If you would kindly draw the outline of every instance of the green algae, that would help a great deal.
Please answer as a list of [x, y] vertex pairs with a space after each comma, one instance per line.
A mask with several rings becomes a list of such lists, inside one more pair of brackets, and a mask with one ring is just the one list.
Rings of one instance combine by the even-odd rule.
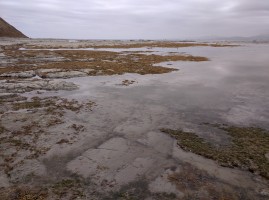
[[216, 161], [222, 166], [229, 167], [237, 167], [260, 175], [269, 180], [269, 161], [265, 156], [269, 151], [269, 132], [265, 130], [260, 128], [250, 127], [223, 127], [217, 127], [220, 129], [225, 131], [231, 138], [231, 144], [227, 146], [217, 147], [213, 144], [198, 136], [194, 133], [190, 132], [185, 132], [181, 130], [161, 129], [161, 131], [168, 134], [177, 140], [177, 144], [185, 151], [190, 151], [194, 153]]

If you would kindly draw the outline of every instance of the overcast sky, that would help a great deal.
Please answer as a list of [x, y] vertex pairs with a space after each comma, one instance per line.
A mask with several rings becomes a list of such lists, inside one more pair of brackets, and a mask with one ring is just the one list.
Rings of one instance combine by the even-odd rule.
[[249, 36], [263, 34], [269, 34], [269, 0], [227, 0], [223, 1], [217, 0], [0, 0], [0, 16], [30, 37], [39, 38], [59, 38], [104, 39], [187, 39], [208, 36]]

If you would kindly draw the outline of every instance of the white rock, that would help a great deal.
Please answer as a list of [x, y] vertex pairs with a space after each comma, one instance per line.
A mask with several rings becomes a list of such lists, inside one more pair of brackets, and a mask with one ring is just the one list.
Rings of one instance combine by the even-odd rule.
[[78, 86], [71, 82], [60, 81], [56, 80], [19, 80], [21, 81], [16, 81], [8, 82], [8, 81], [0, 83], [0, 90], [10, 93], [11, 92], [15, 92], [19, 93], [31, 91], [36, 90], [73, 90], [78, 89]]
[[40, 69], [36, 70], [36, 74], [42, 73], [41, 74], [43, 73], [56, 72], [62, 71], [62, 69], [58, 69], [52, 68], [54, 69]]
[[46, 76], [44, 77], [49, 78], [65, 78], [80, 77], [86, 76], [88, 75], [84, 72], [76, 71], [63, 71], [61, 72], [48, 73], [44, 75]]
[[80, 69], [79, 71], [89, 74], [88, 73], [95, 71], [94, 69]]
[[18, 72], [8, 73], [4, 73], [0, 75], [0, 77], [6, 77], [21, 78], [30, 78], [35, 76], [35, 72], [32, 70], [28, 71]]
[[36, 70], [36, 74], [41, 77], [46, 78], [65, 78], [80, 77], [87, 76], [87, 72], [81, 71], [83, 70], [75, 71], [69, 71], [61, 69], [38, 69], [40, 70]]

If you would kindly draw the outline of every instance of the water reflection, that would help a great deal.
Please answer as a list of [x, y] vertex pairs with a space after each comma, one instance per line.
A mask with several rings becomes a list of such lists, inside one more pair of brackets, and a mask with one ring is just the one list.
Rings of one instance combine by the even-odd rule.
[[[104, 106], [113, 106], [119, 110], [126, 106], [130, 110], [125, 114], [127, 118], [132, 118], [132, 114], [133, 110], [141, 110], [141, 118], [150, 115], [157, 119], [161, 122], [166, 121], [171, 125], [173, 121], [182, 121], [194, 123], [209, 122], [231, 123], [237, 125], [253, 125], [269, 128], [269, 91], [268, 87], [269, 81], [269, 59], [268, 54], [269, 48], [269, 44], [245, 44], [239, 47], [227, 47], [223, 48], [203, 47], [173, 48], [154, 48], [150, 49], [155, 53], [160, 54], [169, 54], [169, 52], [175, 52], [207, 57], [211, 60], [207, 62], [172, 62], [162, 63], [163, 66], [179, 68], [179, 71], [166, 74], [156, 75], [143, 75], [129, 74], [121, 75], [78, 78], [74, 78], [69, 80], [81, 86], [79, 90], [71, 92], [60, 92], [59, 95], [67, 96], [80, 99], [93, 98]], [[126, 79], [137, 81], [137, 83], [127, 87], [119, 86], [119, 82]], [[148, 109], [153, 105], [163, 107], [162, 112], [165, 112], [165, 120], [157, 110]], [[148, 48], [137, 48], [135, 49], [115, 49], [112, 51], [148, 51]], [[176, 117], [177, 120], [171, 119]]]

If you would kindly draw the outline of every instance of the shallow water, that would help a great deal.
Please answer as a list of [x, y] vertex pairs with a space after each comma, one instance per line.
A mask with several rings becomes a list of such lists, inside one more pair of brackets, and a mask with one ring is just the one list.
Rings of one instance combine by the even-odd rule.
[[[215, 122], [249, 126], [249, 125], [258, 126], [269, 128], [269, 91], [268, 87], [269, 81], [269, 58], [267, 53], [269, 50], [269, 45], [257, 45], [249, 44], [240, 47], [224, 48], [201, 47], [181, 48], [180, 49], [174, 48], [169, 49], [165, 48], [154, 48], [153, 51], [162, 53], [173, 52], [185, 52], [189, 54], [209, 57], [210, 61], [206, 62], [174, 62], [162, 63], [163, 66], [179, 68], [179, 71], [160, 75], [145, 75], [127, 74], [119, 76], [103, 76], [95, 77], [75, 78], [68, 80], [80, 85], [80, 89], [75, 91], [61, 94], [80, 99], [83, 98], [93, 98], [97, 101], [101, 101], [106, 104], [105, 99], [116, 106], [120, 112], [121, 107], [126, 103], [130, 110], [136, 110], [142, 108], [141, 121], [145, 115], [162, 115], [156, 110], [148, 110], [149, 107], [155, 105], [166, 110], [168, 116], [170, 112], [174, 122], [174, 113], [177, 117], [179, 122], [185, 121], [190, 123]], [[130, 86], [120, 86], [121, 81], [126, 79], [133, 80], [137, 82]], [[132, 114], [127, 116], [132, 119]]]
[[[99, 76], [65, 79], [80, 86], [80, 90], [69, 91], [45, 92], [42, 96], [50, 96], [55, 95], [81, 101], [86, 101], [90, 100], [96, 102], [98, 106], [95, 113], [95, 117], [99, 119], [103, 126], [99, 127], [99, 131], [109, 130], [116, 133], [121, 126], [122, 132], [131, 130], [136, 134], [146, 134], [149, 130], [157, 131], [161, 128], [179, 128], [192, 131], [204, 132], [209, 137], [214, 137], [215, 142], [225, 143], [225, 138], [217, 136], [213, 133], [210, 134], [200, 125], [204, 123], [219, 123], [240, 126], [255, 126], [269, 129], [269, 91], [268, 87], [269, 81], [269, 58], [267, 54], [269, 48], [269, 44], [243, 44], [242, 46], [217, 48], [209, 47], [165, 48], [152, 48], [153, 51], [162, 54], [167, 54], [170, 52], [186, 53], [191, 55], [208, 57], [211, 61], [203, 62], [171, 62], [161, 63], [161, 65], [180, 69], [171, 73], [156, 75], [146, 75], [130, 74], [107, 76]], [[133, 85], [125, 86], [121, 85], [122, 81], [127, 79], [136, 81]], [[27, 96], [36, 96], [35, 92], [30, 92]], [[147, 51], [147, 48], [140, 48], [140, 51]], [[130, 51], [136, 51], [139, 49], [128, 49]], [[120, 51], [118, 48], [113, 50]], [[125, 52], [126, 49], [120, 49]], [[102, 123], [107, 121], [111, 123]]]
[[[172, 62], [162, 63], [163, 66], [176, 68], [180, 70], [171, 73], [156, 75], [146, 75], [130, 74], [107, 76], [99, 76], [65, 79], [80, 86], [80, 89], [72, 91], [45, 92], [41, 95], [34, 92], [27, 93], [26, 96], [51, 96], [55, 95], [80, 101], [93, 101], [97, 104], [91, 112], [68, 113], [64, 116], [66, 123], [75, 123], [85, 126], [86, 131], [80, 134], [77, 143], [65, 149], [56, 145], [51, 149], [46, 157], [47, 161], [45, 164], [51, 177], [60, 173], [64, 169], [95, 181], [103, 191], [102, 181], [107, 180], [112, 182], [116, 188], [141, 178], [146, 180], [152, 191], [161, 192], [178, 192], [168, 180], [164, 180], [165, 175], [172, 167], [178, 170], [187, 163], [206, 171], [212, 176], [219, 180], [234, 186], [258, 190], [267, 187], [262, 181], [249, 172], [221, 167], [213, 161], [183, 150], [179, 148], [173, 139], [159, 131], [161, 128], [182, 129], [186, 131], [193, 131], [212, 142], [222, 144], [230, 141], [226, 134], [220, 134], [216, 128], [204, 125], [204, 123], [220, 123], [244, 126], [257, 126], [269, 129], [269, 92], [268, 88], [269, 78], [269, 58], [267, 54], [269, 50], [269, 45], [243, 44], [245, 46], [217, 48], [209, 47], [165, 48], [156, 48], [150, 49], [159, 54], [169, 54], [169, 52], [175, 52], [208, 57], [211, 61], [203, 62]], [[136, 81], [131, 86], [121, 86], [122, 81], [127, 79]], [[64, 162], [56, 165], [54, 155], [58, 155]]]
[[[141, 158], [146, 159], [145, 163], [149, 165], [146, 169], [151, 169], [155, 176], [163, 171], [165, 167], [170, 167], [181, 162], [186, 162], [206, 171], [224, 181], [236, 185], [258, 187], [251, 179], [251, 175], [237, 170], [220, 167], [214, 162], [189, 153], [184, 152], [173, 143], [169, 137], [159, 133], [159, 128], [183, 129], [187, 131], [193, 131], [215, 143], [224, 144], [228, 141], [226, 136], [218, 133], [216, 129], [203, 126], [203, 123], [221, 123], [239, 126], [256, 126], [269, 128], [269, 92], [268, 88], [269, 80], [269, 59], [267, 55], [269, 45], [246, 45], [241, 47], [225, 48], [199, 47], [176, 49], [153, 49], [156, 51], [165, 53], [173, 51], [185, 52], [189, 54], [209, 57], [210, 61], [206, 62], [174, 62], [162, 63], [163, 66], [177, 67], [180, 71], [158, 75], [145, 75], [127, 74], [119, 76], [108, 76], [77, 78], [68, 80], [80, 85], [80, 90], [60, 94], [67, 97], [79, 99], [91, 99], [97, 103], [97, 107], [92, 116], [87, 120], [92, 121], [93, 130], [111, 134], [113, 138], [123, 137], [128, 147], [127, 156], [135, 160]], [[79, 173], [83, 175], [87, 174], [87, 166], [92, 165], [87, 162], [78, 167], [75, 159], [69, 166], [78, 169]], [[128, 87], [119, 85], [125, 79], [137, 81]], [[133, 173], [133, 168], [125, 169], [127, 173]], [[96, 159], [98, 163], [104, 163], [103, 159]], [[120, 148], [121, 144], [116, 144], [113, 148]], [[121, 183], [124, 179], [120, 179], [116, 182]], [[91, 152], [85, 152], [86, 155], [91, 155]], [[159, 166], [151, 163], [159, 162]], [[110, 139], [103, 144], [110, 143]], [[169, 159], [167, 155], [173, 155]], [[100, 152], [101, 157], [104, 152]]]

